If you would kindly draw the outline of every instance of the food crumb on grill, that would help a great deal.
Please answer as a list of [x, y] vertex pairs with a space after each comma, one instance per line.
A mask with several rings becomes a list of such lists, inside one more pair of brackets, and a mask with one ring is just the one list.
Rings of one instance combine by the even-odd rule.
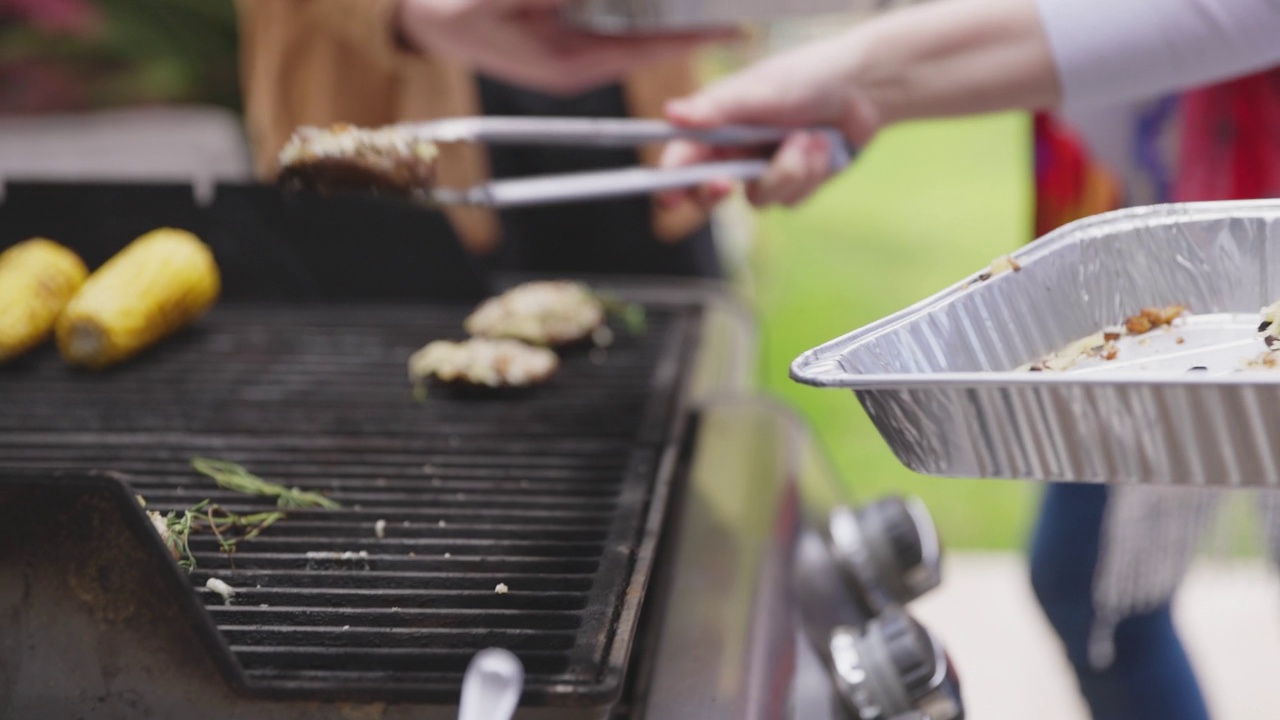
[[331, 551], [307, 551], [305, 555], [307, 562], [308, 569], [314, 569], [320, 561], [329, 561], [336, 564], [344, 564], [348, 563], [354, 566], [362, 567], [365, 571], [371, 569], [369, 563], [370, 557], [368, 551], [345, 551], [341, 552]]
[[447, 552], [445, 552], [443, 557], [447, 559], [451, 558], [451, 553]]
[[[409, 380], [416, 385], [420, 385], [429, 379], [488, 388], [527, 387], [543, 383], [555, 373], [559, 366], [559, 359], [553, 351], [511, 339], [473, 338], [462, 342], [442, 340], [433, 341], [413, 354], [408, 361]], [[460, 439], [450, 437], [450, 445], [455, 447], [460, 444]]]
[[509, 593], [509, 587], [504, 583], [499, 583], [495, 588], [494, 592], [500, 595], [504, 595]]
[[536, 281], [522, 284], [483, 302], [464, 320], [464, 327], [468, 334], [478, 337], [514, 339], [537, 345], [559, 346], [576, 343], [586, 339], [604, 325], [606, 314], [605, 304], [588, 286], [581, 282], [560, 280], [556, 281]]
[[592, 341], [595, 346], [594, 351], [602, 351], [614, 343], [615, 336], [611, 328], [606, 325], [600, 325], [591, 332], [591, 337]]
[[231, 598], [236, 594], [236, 590], [231, 586], [225, 582], [219, 579], [211, 577], [207, 581], [205, 587], [209, 590], [222, 597], [225, 604], [230, 604]]
[[442, 519], [438, 521], [438, 527], [439, 527], [443, 528], [447, 526], [447, 522]]
[[156, 530], [170, 554], [176, 560], [182, 560], [182, 543], [180, 539], [174, 535], [169, 525], [168, 518], [155, 511], [146, 511], [147, 516]]
[[384, 539], [387, 523], [385, 519], [379, 519], [374, 524], [374, 532], [377, 539]]
[[349, 630], [351, 626], [349, 625], [344, 625], [341, 629], [344, 631]]
[[305, 555], [308, 560], [366, 560], [370, 557], [367, 551], [345, 551], [341, 552], [329, 551], [307, 551]]
[[403, 527], [411, 527], [411, 522], [412, 521], [406, 520], [402, 522]]

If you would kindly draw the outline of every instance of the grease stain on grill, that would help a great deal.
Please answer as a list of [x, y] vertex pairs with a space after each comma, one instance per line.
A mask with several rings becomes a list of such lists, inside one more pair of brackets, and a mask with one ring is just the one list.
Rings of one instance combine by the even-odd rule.
[[[429, 339], [455, 336], [468, 309], [422, 306], [226, 305], [213, 311], [190, 337], [104, 376], [68, 372], [47, 347], [0, 379], [0, 464], [23, 468], [109, 469], [147, 498], [149, 508], [167, 512], [206, 497], [239, 514], [272, 509], [270, 501], [220, 490], [188, 469], [190, 456], [211, 454], [243, 464], [265, 478], [301, 489], [325, 491], [344, 506], [337, 511], [297, 510], [228, 557], [207, 534], [191, 538], [199, 566], [190, 579], [243, 670], [246, 683], [257, 688], [320, 687], [339, 693], [396, 687], [404, 694], [446, 701], [474, 652], [494, 644], [513, 649], [526, 665], [528, 702], [599, 691], [618, 647], [632, 641], [614, 626], [620, 607], [637, 601], [630, 557], [638, 551], [661, 451], [670, 443], [671, 417], [695, 334], [697, 307], [651, 311], [645, 336], [620, 336], [601, 365], [584, 354], [568, 356], [558, 378], [535, 394], [480, 403], [442, 397], [417, 405], [406, 395], [403, 369], [408, 353]], [[204, 585], [215, 576], [237, 589], [230, 606]], [[500, 596], [500, 586], [520, 588]]]

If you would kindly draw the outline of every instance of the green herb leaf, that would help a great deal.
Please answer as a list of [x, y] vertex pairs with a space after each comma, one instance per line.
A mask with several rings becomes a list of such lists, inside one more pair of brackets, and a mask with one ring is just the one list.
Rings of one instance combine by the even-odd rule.
[[342, 505], [319, 493], [288, 487], [267, 481], [249, 472], [244, 467], [232, 462], [198, 457], [192, 459], [192, 466], [198, 471], [214, 479], [218, 486], [225, 489], [257, 496], [276, 497], [278, 506], [297, 508], [317, 507], [334, 510]]
[[597, 299], [601, 302], [609, 316], [616, 318], [620, 321], [631, 335], [643, 335], [647, 330], [647, 321], [646, 310], [642, 304], [625, 301], [613, 295], [604, 293], [596, 293]]

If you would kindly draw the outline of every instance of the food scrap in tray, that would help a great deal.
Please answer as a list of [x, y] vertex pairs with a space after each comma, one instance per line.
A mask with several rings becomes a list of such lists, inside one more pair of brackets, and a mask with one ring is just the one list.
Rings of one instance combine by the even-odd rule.
[[1010, 255], [1002, 255], [993, 260], [988, 269], [977, 276], [975, 282], [983, 282], [1004, 274], [1011, 272], [1018, 272], [1022, 270], [1022, 266]]
[[1172, 305], [1162, 308], [1144, 308], [1136, 315], [1126, 318], [1124, 325], [1126, 332], [1131, 335], [1139, 335], [1144, 334], [1154, 329], [1172, 324], [1174, 320], [1183, 315], [1186, 310], [1185, 306], [1179, 305]]
[[1074, 342], [1058, 351], [1020, 367], [1018, 371], [1054, 371], [1103, 369], [1112, 361], [1123, 360], [1115, 365], [1117, 369], [1168, 374], [1198, 374], [1208, 377], [1255, 371], [1280, 370], [1280, 302], [1260, 309], [1259, 314], [1227, 312], [1189, 315], [1183, 305], [1146, 308], [1117, 325]]
[[1249, 370], [1268, 370], [1280, 368], [1280, 300], [1260, 310], [1261, 322], [1257, 329], [1265, 345], [1266, 349], [1245, 362], [1244, 369]]
[[1108, 328], [1081, 339], [1056, 352], [1021, 367], [1019, 371], [1063, 371], [1071, 368], [1087, 358], [1098, 358], [1105, 361], [1115, 360], [1119, 355], [1120, 350], [1117, 342], [1123, 337], [1141, 336], [1158, 328], [1172, 326], [1175, 321], [1184, 315], [1186, 308], [1182, 305], [1170, 305], [1163, 307], [1145, 307], [1137, 314], [1125, 319], [1121, 325]]

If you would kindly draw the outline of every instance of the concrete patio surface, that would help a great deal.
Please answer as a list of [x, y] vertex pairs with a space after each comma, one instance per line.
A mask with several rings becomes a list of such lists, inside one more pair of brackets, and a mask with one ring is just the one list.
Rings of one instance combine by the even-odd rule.
[[[959, 671], [969, 720], [1087, 720], [1088, 716], [1056, 638], [1037, 605], [1029, 585], [1025, 557], [1014, 553], [956, 553], [947, 558], [943, 585], [911, 606], [912, 613], [942, 638]], [[1280, 717], [1280, 583], [1271, 567], [1263, 561], [1198, 561], [1175, 602], [1175, 617], [1205, 691], [1215, 720], [1274, 720]]]

